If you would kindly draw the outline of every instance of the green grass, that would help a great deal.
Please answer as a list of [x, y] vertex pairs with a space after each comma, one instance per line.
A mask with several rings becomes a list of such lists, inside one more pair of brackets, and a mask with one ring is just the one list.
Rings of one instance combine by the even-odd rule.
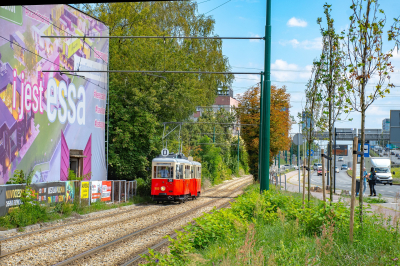
[[364, 198], [364, 202], [373, 204], [380, 203], [385, 203], [388, 201], [384, 199], [382, 199], [382, 195], [380, 194], [379, 193], [378, 198], [372, 198], [366, 197]]
[[179, 232], [176, 240], [172, 240], [169, 248], [171, 253], [164, 255], [150, 249], [149, 255], [143, 257], [147, 259], [149, 265], [311, 265], [396, 265], [400, 254], [399, 226], [393, 227], [381, 215], [364, 215], [362, 228], [357, 216], [354, 221], [354, 242], [349, 242], [349, 224], [350, 210], [341, 202], [335, 203], [331, 206], [313, 198], [308, 207], [303, 210], [301, 194], [276, 190], [274, 186], [267, 192], [260, 195], [258, 185], [253, 185], [233, 203], [230, 209], [225, 209], [208, 214], [196, 219], [196, 224], [186, 226], [184, 232]]
[[370, 149], [371, 156], [374, 157], [381, 157], [372, 149]]

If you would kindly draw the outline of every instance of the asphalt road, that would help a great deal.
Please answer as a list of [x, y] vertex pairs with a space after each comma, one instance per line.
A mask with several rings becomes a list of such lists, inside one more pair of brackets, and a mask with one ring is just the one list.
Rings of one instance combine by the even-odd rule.
[[[347, 175], [346, 170], [340, 170], [339, 173], [336, 173], [336, 189], [345, 190], [351, 191], [351, 178]], [[377, 184], [375, 187], [377, 194], [382, 194], [383, 197], [395, 197], [397, 192], [400, 194], [400, 186], [394, 185], [390, 186], [390, 185]], [[322, 176], [317, 176], [317, 172], [313, 172], [315, 173], [311, 175], [311, 184], [316, 185], [322, 186]], [[369, 187], [367, 183], [367, 189], [365, 193], [365, 195], [369, 195]]]

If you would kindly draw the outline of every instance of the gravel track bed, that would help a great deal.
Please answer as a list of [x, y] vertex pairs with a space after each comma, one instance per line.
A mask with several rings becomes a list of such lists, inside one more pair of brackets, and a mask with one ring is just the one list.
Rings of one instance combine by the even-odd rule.
[[[95, 247], [150, 225], [157, 222], [171, 217], [202, 204], [213, 199], [200, 197], [198, 200], [190, 201], [185, 204], [177, 204], [166, 206], [168, 207], [153, 205], [155, 208], [159, 208], [159, 212], [148, 215], [142, 215], [142, 217], [134, 217], [130, 220], [120, 223], [114, 220], [114, 224], [91, 231], [88, 228], [84, 233], [48, 244], [14, 254], [6, 257], [0, 260], [0, 265], [50, 265], [63, 260], [67, 257], [71, 257], [84, 251]], [[219, 190], [224, 189], [227, 191], [233, 190], [249, 179], [247, 178], [242, 178], [223, 185], [216, 190], [213, 190], [213, 194], [220, 195]], [[40, 240], [48, 240], [45, 237], [46, 233], [40, 236]], [[53, 236], [59, 232], [50, 232]], [[78, 225], [80, 231], [82, 228], [82, 224]], [[115, 217], [107, 218], [108, 222]], [[4, 251], [6, 246], [2, 245]], [[27, 241], [27, 236], [23, 241]], [[159, 215], [160, 212], [164, 215]]]
[[[1, 244], [3, 253], [18, 249], [48, 240], [64, 236], [82, 230], [91, 230], [91, 228], [97, 227], [103, 225], [105, 226], [109, 223], [114, 223], [129, 218], [146, 215], [155, 211], [158, 211], [162, 208], [173, 208], [173, 205], [166, 206], [162, 205], [151, 205], [147, 206], [134, 206], [128, 213], [125, 206], [124, 211], [114, 211], [115, 215], [101, 219], [105, 216], [111, 214], [108, 212], [94, 217], [100, 220], [91, 220], [77, 224], [67, 223], [62, 227], [36, 234], [27, 235], [25, 236], [21, 235], [21, 238], [17, 238], [8, 240], [3, 240]], [[222, 184], [214, 190], [205, 193], [204, 198], [211, 193], [224, 189], [226, 186], [233, 185], [238, 182], [242, 182], [239, 178], [227, 184]]]
[[[144, 233], [138, 237], [134, 237], [115, 246], [106, 249], [102, 252], [83, 259], [78, 260], [71, 265], [86, 265], [84, 266], [93, 265], [120, 265], [134, 256], [131, 255], [141, 251], [146, 247], [150, 247], [162, 241], [165, 235], [172, 234], [174, 230], [178, 229], [192, 221], [195, 218], [200, 217], [204, 213], [212, 211], [215, 206], [220, 206], [226, 203], [231, 199], [228, 198], [223, 198], [218, 200], [211, 205], [203, 207], [184, 217], [178, 219], [154, 230]], [[230, 195], [232, 198], [242, 194], [243, 190], [239, 190]]]

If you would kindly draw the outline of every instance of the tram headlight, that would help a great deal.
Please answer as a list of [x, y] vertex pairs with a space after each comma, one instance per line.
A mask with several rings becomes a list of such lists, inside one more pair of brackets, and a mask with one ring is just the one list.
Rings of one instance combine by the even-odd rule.
[[164, 187], [163, 185], [161, 188], [161, 191], [165, 191], [166, 189], [165, 185]]

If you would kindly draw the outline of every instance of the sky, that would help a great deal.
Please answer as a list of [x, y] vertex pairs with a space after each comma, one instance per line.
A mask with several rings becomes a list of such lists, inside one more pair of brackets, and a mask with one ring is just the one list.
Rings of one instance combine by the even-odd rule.
[[[272, 84], [279, 86], [285, 85], [291, 96], [291, 103], [290, 114], [296, 117], [305, 105], [305, 84], [311, 76], [311, 67], [314, 59], [318, 57], [321, 51], [321, 37], [320, 28], [316, 21], [318, 17], [322, 17], [324, 22], [323, 4], [332, 4], [332, 14], [336, 30], [340, 31], [348, 28], [349, 18], [352, 13], [350, 7], [352, 0], [337, 0], [328, 2], [324, 0], [272, 0], [271, 12], [272, 40], [271, 76]], [[222, 37], [244, 37], [265, 36], [266, 15], [266, 1], [252, 0], [197, 0], [199, 13], [205, 13], [215, 19], [215, 34]], [[223, 40], [223, 52], [228, 58], [233, 71], [248, 72], [259, 72], [264, 70], [264, 40]], [[366, 128], [382, 128], [382, 120], [390, 117], [390, 110], [400, 110], [400, 87], [391, 89], [391, 94], [384, 98], [376, 100], [366, 111]], [[232, 85], [235, 94], [242, 93], [260, 81], [260, 75], [235, 75], [235, 79]], [[384, 10], [387, 18], [386, 31], [392, 23], [394, 18], [400, 17], [400, 0], [379, 0], [380, 8]], [[354, 112], [342, 117], [342, 121], [336, 123], [336, 128], [361, 128], [361, 113]], [[400, 54], [395, 51], [392, 60], [395, 71], [392, 76], [391, 82], [395, 85], [400, 86]], [[394, 43], [388, 43], [385, 39], [384, 50], [388, 51], [393, 48]], [[298, 132], [298, 125], [292, 125], [291, 133]]]

